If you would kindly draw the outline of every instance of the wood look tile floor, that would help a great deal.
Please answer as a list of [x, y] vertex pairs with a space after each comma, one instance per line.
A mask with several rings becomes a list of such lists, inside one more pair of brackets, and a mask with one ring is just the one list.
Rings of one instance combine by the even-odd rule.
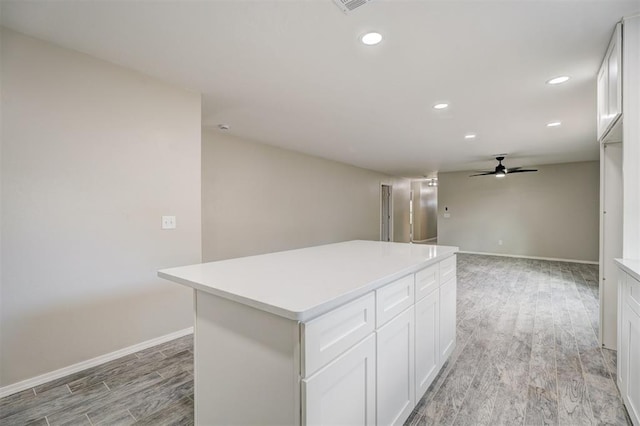
[[570, 425], [611, 424], [631, 425], [615, 383], [615, 351], [602, 349], [598, 343], [599, 312], [598, 267], [594, 265], [477, 255], [459, 254], [457, 284], [457, 347], [406, 423], [410, 425], [445, 424], [474, 425], [530, 425], [547, 424]]
[[[598, 266], [500, 257], [458, 254], [457, 346], [453, 354], [407, 421], [406, 425], [455, 424], [478, 425], [557, 424], [561, 425], [630, 424], [615, 384], [615, 352], [601, 349], [598, 343]], [[0, 399], [0, 425], [193, 425], [193, 336], [187, 336]]]

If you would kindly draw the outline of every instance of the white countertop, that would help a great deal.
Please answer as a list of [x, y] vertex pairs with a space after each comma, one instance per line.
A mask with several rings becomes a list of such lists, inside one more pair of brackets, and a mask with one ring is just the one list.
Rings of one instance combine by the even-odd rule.
[[640, 281], [640, 259], [614, 259], [622, 269], [637, 280]]
[[409, 274], [452, 255], [458, 251], [457, 247], [370, 241], [350, 241], [340, 243], [194, 265], [160, 270], [158, 276], [184, 285], [294, 320], [305, 321], [322, 314], [355, 298], [405, 275]]

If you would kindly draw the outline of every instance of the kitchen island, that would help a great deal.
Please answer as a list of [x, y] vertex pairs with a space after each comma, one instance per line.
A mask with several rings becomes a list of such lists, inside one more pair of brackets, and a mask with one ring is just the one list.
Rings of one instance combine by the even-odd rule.
[[335, 244], [161, 270], [158, 276], [194, 288], [195, 330], [194, 356], [195, 366], [195, 422], [200, 425], [235, 424], [402, 424], [455, 347], [456, 267], [456, 247], [365, 241], [350, 241]]

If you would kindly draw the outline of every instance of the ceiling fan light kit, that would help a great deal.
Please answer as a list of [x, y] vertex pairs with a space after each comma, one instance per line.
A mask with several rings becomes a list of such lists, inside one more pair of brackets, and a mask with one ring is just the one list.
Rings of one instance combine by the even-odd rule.
[[493, 171], [482, 171], [478, 174], [470, 175], [470, 177], [490, 175], [495, 175], [496, 178], [502, 178], [509, 174], [515, 173], [536, 172], [539, 170], [535, 169], [525, 169], [521, 167], [507, 168], [501, 163], [505, 158], [505, 156], [498, 156], [494, 158], [498, 161], [498, 164]]

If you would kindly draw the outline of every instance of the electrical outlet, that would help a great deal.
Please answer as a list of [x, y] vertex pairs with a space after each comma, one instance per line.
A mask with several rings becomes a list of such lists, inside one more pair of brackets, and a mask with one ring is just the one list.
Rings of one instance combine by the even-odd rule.
[[162, 216], [161, 224], [161, 228], [164, 230], [172, 229], [176, 229], [176, 217], [174, 216]]

